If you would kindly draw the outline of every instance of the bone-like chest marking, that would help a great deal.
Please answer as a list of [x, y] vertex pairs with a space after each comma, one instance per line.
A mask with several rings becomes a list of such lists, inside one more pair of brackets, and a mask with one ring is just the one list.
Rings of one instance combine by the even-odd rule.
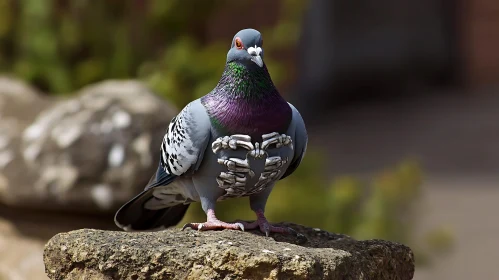
[[[217, 138], [212, 144], [212, 150], [214, 154], [223, 149], [230, 149], [235, 150], [240, 147], [248, 150], [245, 159], [235, 158], [219, 158], [218, 163], [227, 166], [227, 172], [221, 172], [216, 179], [219, 186], [228, 192], [223, 197], [234, 197], [254, 194], [263, 191], [270, 183], [274, 182], [281, 172], [279, 168], [286, 164], [289, 159], [278, 156], [269, 157], [266, 150], [274, 144], [276, 149], [287, 145], [293, 150], [292, 140], [290, 136], [275, 132], [262, 135], [262, 143], [251, 143], [251, 136], [239, 134]], [[258, 181], [252, 189], [248, 190], [246, 188], [247, 174], [252, 178], [255, 176], [255, 172], [251, 168], [248, 158], [250, 157], [257, 159], [265, 159], [265, 164], [264, 171], [261, 173]]]

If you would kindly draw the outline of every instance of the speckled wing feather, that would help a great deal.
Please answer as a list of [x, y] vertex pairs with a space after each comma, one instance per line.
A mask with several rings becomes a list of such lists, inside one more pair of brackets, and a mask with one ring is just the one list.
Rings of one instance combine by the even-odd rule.
[[205, 150], [208, 144], [211, 128], [211, 124], [205, 109], [198, 99], [188, 104], [170, 123], [161, 146], [161, 164], [167, 174], [179, 176], [189, 172], [195, 171], [201, 162]]
[[306, 152], [307, 147], [308, 143], [308, 136], [305, 125], [304, 121], [297, 109], [290, 103], [288, 103], [292, 109], [292, 120], [290, 124], [290, 128], [292, 128], [291, 132], [295, 134], [292, 136], [294, 140], [293, 144], [294, 148], [294, 156], [292, 161], [284, 174], [280, 179], [282, 179], [290, 175], [297, 169], [301, 162]]
[[[192, 174], [199, 166], [202, 161], [204, 153], [208, 145], [211, 131], [211, 123], [204, 107], [199, 100], [195, 100], [187, 105], [171, 122], [164, 137], [160, 150], [161, 154], [160, 161], [157, 171], [143, 191], [120, 208], [115, 215], [115, 222], [117, 226], [127, 231], [142, 230], [157, 230], [177, 224], [182, 218], [186, 211], [189, 205], [181, 204], [171, 206], [160, 209], [152, 209], [146, 206], [153, 204], [158, 200], [154, 195], [155, 188], [169, 185], [177, 178], [185, 174]], [[159, 204], [164, 203], [159, 200]]]

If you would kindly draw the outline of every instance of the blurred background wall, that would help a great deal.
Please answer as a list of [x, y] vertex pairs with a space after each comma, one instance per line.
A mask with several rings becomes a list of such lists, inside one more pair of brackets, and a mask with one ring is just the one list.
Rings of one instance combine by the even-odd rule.
[[[495, 279], [499, 226], [493, 215], [498, 212], [499, 120], [499, 3], [490, 0], [434, 1], [311, 0], [241, 1], [211, 0], [136, 0], [118, 1], [0, 0], [0, 215], [0, 279], [45, 279], [41, 257], [44, 243], [56, 233], [84, 227], [116, 230], [112, 218], [116, 209], [144, 187], [155, 169], [159, 142], [171, 118], [188, 102], [209, 92], [219, 79], [232, 36], [242, 28], [253, 27], [263, 32], [267, 66], [281, 93], [303, 113], [310, 136], [309, 150], [301, 167], [293, 176], [282, 181], [271, 196], [267, 212], [272, 221], [285, 220], [352, 235], [357, 238], [383, 238], [406, 243], [415, 251], [417, 262], [416, 279]], [[228, 201], [221, 204], [224, 219], [254, 218], [246, 203]], [[190, 209], [185, 220], [205, 219], [197, 204]]]

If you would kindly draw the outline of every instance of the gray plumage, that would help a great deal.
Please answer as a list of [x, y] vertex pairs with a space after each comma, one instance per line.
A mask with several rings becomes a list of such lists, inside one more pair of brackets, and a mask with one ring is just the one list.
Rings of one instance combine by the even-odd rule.
[[[157, 230], [176, 225], [183, 217], [190, 203], [201, 202], [204, 211], [214, 210], [217, 201], [234, 197], [249, 196], [251, 209], [255, 211], [264, 211], [268, 196], [277, 181], [292, 174], [300, 164], [306, 151], [308, 139], [304, 121], [295, 107], [285, 101], [284, 106], [289, 106], [291, 113], [283, 131], [261, 130], [257, 138], [252, 130], [252, 136], [225, 129], [209, 111], [209, 100], [198, 99], [188, 104], [171, 122], [164, 137], [160, 150], [160, 162], [157, 171], [143, 192], [131, 200], [118, 210], [115, 217], [115, 222], [120, 228], [131, 231], [136, 230]], [[266, 117], [272, 118], [272, 114], [267, 113]], [[235, 47], [233, 42], [231, 50]], [[261, 41], [260, 37], [255, 41]], [[248, 114], [248, 117], [256, 117]]]

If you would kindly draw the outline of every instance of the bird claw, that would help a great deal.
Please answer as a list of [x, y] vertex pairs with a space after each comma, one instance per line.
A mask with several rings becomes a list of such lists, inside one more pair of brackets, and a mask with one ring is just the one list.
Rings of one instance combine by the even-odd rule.
[[271, 231], [270, 226], [268, 223], [264, 223], [262, 227], [263, 227], [263, 232], [265, 233], [266, 237], [269, 237], [270, 231]]
[[181, 230], [182, 231], [184, 231], [186, 228], [191, 227], [192, 228], [193, 227], [192, 223], [188, 223], [184, 224], [184, 225]]
[[293, 229], [289, 227], [287, 227], [287, 229], [289, 232], [289, 233], [294, 235], [297, 236], [299, 235], [299, 233]]
[[245, 230], [245, 228], [243, 224], [241, 223], [235, 223], [235, 225], [237, 225], [241, 230], [242, 231], [244, 232]]

